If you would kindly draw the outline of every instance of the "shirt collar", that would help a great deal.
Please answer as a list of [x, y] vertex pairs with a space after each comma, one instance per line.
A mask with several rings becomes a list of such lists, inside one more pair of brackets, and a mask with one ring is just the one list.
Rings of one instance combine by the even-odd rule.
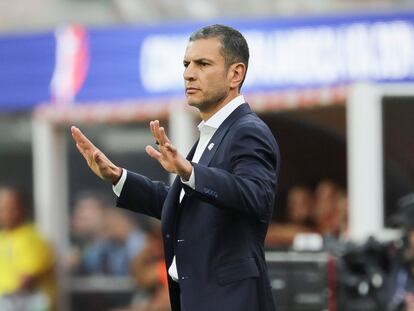
[[230, 114], [238, 107], [242, 104], [246, 102], [243, 95], [239, 95], [225, 105], [218, 111], [206, 121], [202, 120], [198, 126], [198, 128], [201, 132], [202, 128], [204, 131], [206, 128], [210, 128], [214, 130], [218, 129], [219, 127]]

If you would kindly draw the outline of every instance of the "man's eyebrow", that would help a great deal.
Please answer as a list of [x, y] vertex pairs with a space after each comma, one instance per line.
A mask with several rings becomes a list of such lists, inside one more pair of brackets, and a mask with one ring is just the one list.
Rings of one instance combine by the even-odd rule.
[[203, 62], [207, 62], [212, 63], [213, 61], [213, 60], [206, 58], [198, 58], [200, 59], [195, 59], [194, 62], [199, 63]]
[[[199, 59], [195, 59], [191, 60], [194, 61], [196, 63], [208, 62], [209, 63], [214, 63], [214, 61], [210, 59], [206, 58], [197, 58]], [[185, 60], [184, 58], [183, 63], [190, 63], [190, 60], [186, 59]]]

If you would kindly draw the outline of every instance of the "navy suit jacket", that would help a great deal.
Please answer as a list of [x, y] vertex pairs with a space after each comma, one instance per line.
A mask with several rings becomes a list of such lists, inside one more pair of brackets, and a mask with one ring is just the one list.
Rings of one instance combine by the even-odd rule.
[[[117, 205], [123, 208], [142, 213], [161, 219], [167, 269], [170, 265], [175, 254], [179, 279], [178, 283], [169, 278], [169, 288], [172, 311], [180, 311], [180, 294], [185, 310], [190, 311], [275, 311], [264, 255], [264, 241], [273, 210], [279, 167], [280, 158], [278, 146], [269, 128], [251, 110], [248, 104], [243, 104], [236, 109], [222, 124], [214, 134], [208, 145], [214, 144], [210, 151], [207, 147], [199, 162], [193, 164], [195, 179], [195, 189], [183, 185], [177, 176], [170, 188], [161, 182], [155, 182], [141, 175], [129, 172]], [[180, 204], [179, 197], [183, 186], [186, 194]], [[186, 158], [192, 159], [197, 143]]]

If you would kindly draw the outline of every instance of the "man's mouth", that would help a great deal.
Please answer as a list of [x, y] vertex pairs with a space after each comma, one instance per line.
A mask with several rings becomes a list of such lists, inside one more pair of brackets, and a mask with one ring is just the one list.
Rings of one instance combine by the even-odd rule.
[[193, 94], [199, 91], [200, 91], [200, 89], [192, 87], [187, 87], [186, 90], [186, 94]]

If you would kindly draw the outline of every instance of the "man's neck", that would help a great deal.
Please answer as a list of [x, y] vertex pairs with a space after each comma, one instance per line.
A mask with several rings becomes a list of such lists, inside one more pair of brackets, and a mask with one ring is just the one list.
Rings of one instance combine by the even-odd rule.
[[235, 98], [241, 94], [238, 92], [232, 92], [219, 103], [207, 111], [201, 111], [200, 109], [200, 116], [202, 120], [206, 121], [210, 118], [217, 112], [226, 105], [230, 102]]

